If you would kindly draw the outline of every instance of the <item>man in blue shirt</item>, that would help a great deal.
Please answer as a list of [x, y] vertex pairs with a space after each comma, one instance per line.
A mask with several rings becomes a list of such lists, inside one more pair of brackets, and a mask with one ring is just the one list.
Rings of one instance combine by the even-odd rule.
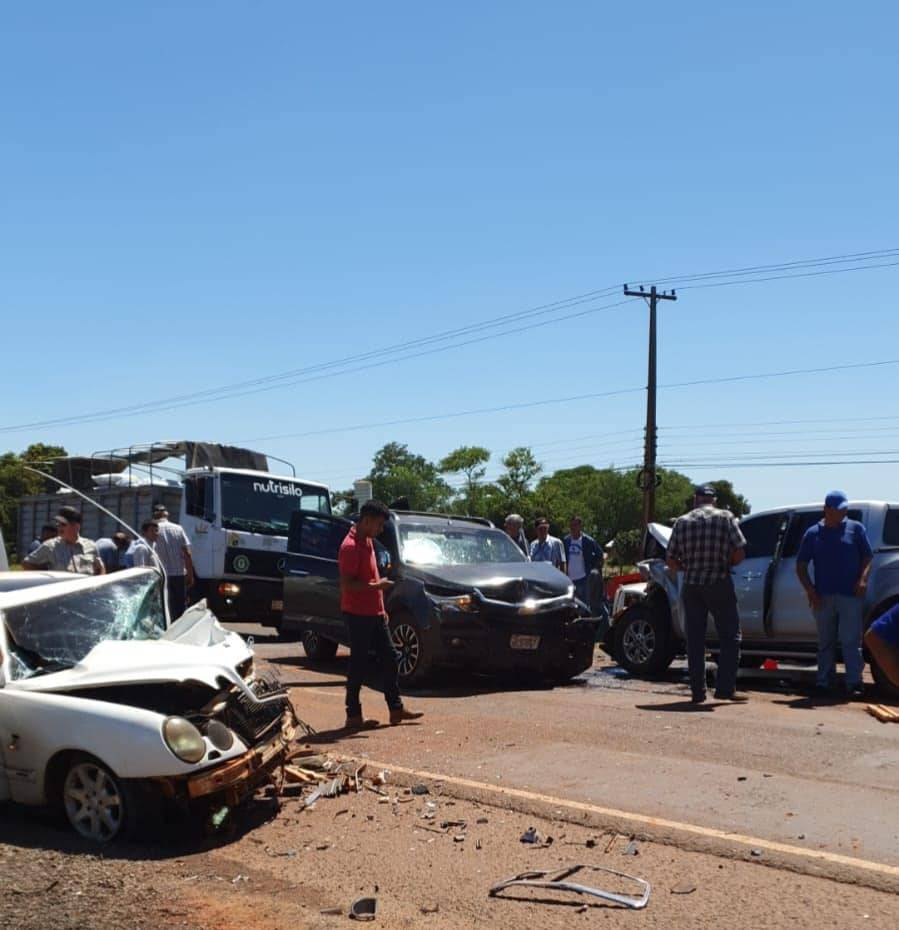
[[532, 562], [549, 562], [563, 573], [567, 572], [565, 549], [561, 540], [549, 534], [550, 524], [546, 518], [542, 517], [537, 519], [535, 526], [537, 537], [531, 544], [530, 551], [530, 558]]
[[864, 641], [870, 652], [876, 665], [894, 688], [899, 689], [899, 603], [891, 608], [872, 623], [864, 637]]
[[[850, 697], [863, 698], [862, 609], [873, 553], [863, 524], [847, 518], [848, 499], [842, 491], [832, 491], [826, 496], [823, 520], [809, 528], [803, 537], [797, 557], [797, 575], [807, 593], [809, 604], [815, 615], [818, 632], [818, 666], [816, 688], [829, 693], [835, 672], [835, 648], [838, 637], [841, 645], [846, 672], [846, 688]], [[814, 563], [814, 581], [809, 577], [809, 563]]]
[[570, 534], [564, 537], [563, 542], [565, 551], [568, 575], [575, 587], [576, 596], [585, 603], [589, 603], [588, 581], [593, 570], [602, 566], [603, 552], [594, 539], [582, 531], [583, 522], [580, 516], [573, 516], [570, 522]]

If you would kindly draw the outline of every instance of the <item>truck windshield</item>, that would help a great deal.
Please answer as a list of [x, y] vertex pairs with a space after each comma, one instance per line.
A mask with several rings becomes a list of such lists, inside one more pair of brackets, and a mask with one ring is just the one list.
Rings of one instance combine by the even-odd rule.
[[330, 513], [330, 502], [327, 490], [296, 481], [258, 476], [221, 473], [222, 527], [227, 528], [270, 535], [287, 536], [292, 513], [300, 510]]
[[457, 565], [487, 563], [508, 563], [525, 561], [523, 553], [504, 531], [487, 528], [476, 529], [430, 525], [400, 524], [400, 535], [403, 559], [407, 564], [422, 565]]
[[145, 571], [131, 577], [121, 578], [112, 577], [108, 582], [82, 590], [54, 593], [55, 585], [46, 585], [46, 598], [4, 608], [3, 614], [9, 649], [10, 672], [12, 679], [22, 679], [71, 667], [79, 662], [99, 643], [108, 640], [137, 640], [158, 639], [165, 631], [165, 616], [163, 611], [161, 579], [154, 571]]

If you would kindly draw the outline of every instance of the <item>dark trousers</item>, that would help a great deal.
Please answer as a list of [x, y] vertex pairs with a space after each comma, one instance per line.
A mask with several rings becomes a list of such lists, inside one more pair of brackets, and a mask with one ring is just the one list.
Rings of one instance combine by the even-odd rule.
[[399, 709], [403, 706], [398, 685], [398, 654], [391, 640], [386, 619], [382, 616], [363, 616], [344, 613], [343, 617], [347, 625], [351, 647], [346, 693], [346, 712], [348, 717], [361, 715], [360, 692], [369, 664], [370, 654], [374, 652], [380, 670], [384, 695], [389, 709]]
[[184, 575], [173, 575], [169, 574], [167, 577], [167, 593], [170, 616], [173, 621], [179, 619], [186, 609], [186, 579]]
[[691, 689], [694, 696], [705, 695], [705, 662], [706, 646], [705, 639], [708, 614], [712, 615], [717, 632], [720, 651], [716, 690], [728, 696], [735, 691], [741, 638], [736, 598], [732, 580], [728, 578], [706, 585], [686, 584], [683, 589], [688, 662]]

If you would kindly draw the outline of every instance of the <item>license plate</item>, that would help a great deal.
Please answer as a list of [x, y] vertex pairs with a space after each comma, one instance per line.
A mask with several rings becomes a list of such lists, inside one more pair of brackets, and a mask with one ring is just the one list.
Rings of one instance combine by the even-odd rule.
[[540, 636], [530, 635], [512, 635], [510, 639], [510, 648], [514, 650], [525, 650], [532, 651], [538, 649], [540, 641]]
[[283, 611], [283, 600], [272, 600], [271, 605], [271, 609], [274, 611]]

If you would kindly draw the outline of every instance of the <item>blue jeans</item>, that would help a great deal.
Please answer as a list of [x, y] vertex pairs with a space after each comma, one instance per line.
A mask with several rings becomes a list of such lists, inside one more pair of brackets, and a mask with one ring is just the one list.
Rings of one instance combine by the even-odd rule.
[[814, 612], [818, 631], [818, 660], [817, 685], [829, 688], [835, 675], [836, 643], [840, 642], [846, 673], [846, 688], [850, 689], [862, 683], [864, 663], [861, 646], [862, 636], [862, 600], [856, 596], [829, 595], [821, 597], [821, 607]]
[[575, 596], [589, 605], [588, 592], [588, 584], [589, 576], [584, 576], [583, 578], [572, 581], [575, 591]]

